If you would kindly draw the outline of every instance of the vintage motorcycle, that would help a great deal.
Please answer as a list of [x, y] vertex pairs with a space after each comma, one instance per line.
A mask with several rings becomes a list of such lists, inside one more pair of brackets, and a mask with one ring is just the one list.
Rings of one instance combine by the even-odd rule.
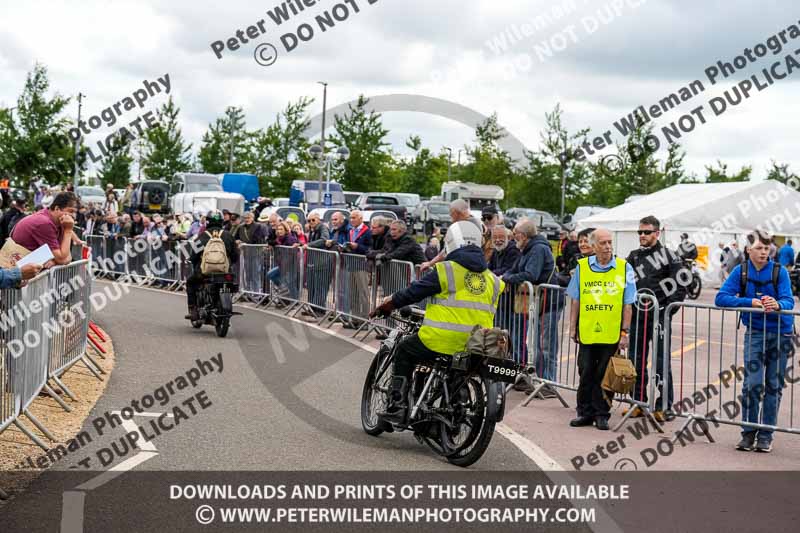
[[232, 272], [224, 274], [213, 274], [204, 276], [203, 283], [198, 294], [198, 308], [200, 320], [191, 321], [193, 328], [200, 328], [205, 324], [214, 326], [218, 337], [224, 337], [228, 334], [231, 316], [242, 314], [232, 310], [232, 295], [237, 292]]
[[367, 434], [377, 436], [384, 432], [411, 430], [418, 441], [428, 446], [452, 464], [463, 467], [471, 465], [480, 459], [488, 447], [494, 433], [495, 425], [503, 419], [505, 407], [505, 385], [514, 382], [518, 373], [523, 371], [513, 360], [492, 358], [468, 353], [439, 357], [430, 367], [416, 366], [408, 390], [406, 419], [401, 423], [391, 423], [376, 414], [386, 408], [394, 358], [400, 340], [419, 331], [425, 312], [417, 308], [406, 307], [391, 314], [400, 330], [393, 331], [381, 345], [369, 368], [363, 388], [361, 407], [362, 427]]

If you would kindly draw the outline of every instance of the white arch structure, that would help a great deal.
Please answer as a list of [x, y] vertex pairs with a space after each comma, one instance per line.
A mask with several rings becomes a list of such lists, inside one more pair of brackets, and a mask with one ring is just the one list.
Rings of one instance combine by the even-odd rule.
[[[420, 95], [406, 94], [391, 94], [389, 95], [379, 95], [370, 97], [366, 109], [380, 113], [389, 112], [418, 112], [445, 118], [458, 122], [474, 130], [476, 126], [488, 118], [484, 115], [470, 108], [448, 100]], [[499, 146], [518, 162], [523, 161], [526, 148], [520, 140], [503, 128], [505, 135], [499, 142]], [[358, 100], [353, 100], [326, 110], [326, 125], [333, 125], [335, 115], [345, 115], [349, 110], [348, 106], [356, 104]], [[305, 132], [308, 139], [321, 133], [322, 125], [322, 112], [312, 118], [309, 126]]]

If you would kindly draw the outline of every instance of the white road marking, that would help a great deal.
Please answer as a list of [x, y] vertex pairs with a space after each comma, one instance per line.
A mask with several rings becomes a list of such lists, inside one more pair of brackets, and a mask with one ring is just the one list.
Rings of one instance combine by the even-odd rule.
[[[123, 420], [121, 426], [129, 433], [139, 433], [140, 439], [135, 446], [142, 451], [69, 491], [64, 492], [62, 498], [62, 510], [61, 533], [83, 533], [85, 493], [98, 488], [158, 455], [157, 449], [152, 441], [145, 441], [144, 437], [133, 420]], [[161, 413], [143, 412], [133, 416], [160, 417]], [[110, 413], [120, 415], [122, 411], [113, 411]], [[173, 414], [166, 414], [167, 417], [173, 417]]]
[[[575, 479], [556, 461], [549, 456], [540, 447], [505, 424], [501, 423], [495, 426], [496, 431], [516, 446], [520, 451], [541, 468], [543, 473], [556, 485], [577, 485]], [[622, 533], [622, 529], [605, 511], [600, 501], [591, 499], [584, 500], [572, 499], [570, 501], [573, 507], [581, 509], [594, 509], [595, 515], [595, 522], [586, 524], [592, 531]]]

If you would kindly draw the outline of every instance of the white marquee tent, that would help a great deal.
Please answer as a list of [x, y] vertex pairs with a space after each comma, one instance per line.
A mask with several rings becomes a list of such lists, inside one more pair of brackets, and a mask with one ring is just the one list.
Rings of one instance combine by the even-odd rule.
[[708, 246], [710, 261], [709, 269], [715, 271], [719, 262], [718, 243], [728, 244], [736, 239], [742, 248], [747, 234], [757, 228], [766, 230], [779, 237], [779, 243], [785, 238], [792, 238], [796, 251], [800, 246], [800, 192], [773, 179], [757, 182], [680, 184], [643, 197], [581, 220], [578, 224], [578, 230], [590, 227], [605, 227], [613, 233], [615, 254], [625, 257], [630, 251], [639, 247], [637, 231], [640, 219], [648, 215], [654, 215], [662, 224], [662, 242], [670, 248], [677, 248], [681, 233], [688, 233], [691, 240], [699, 246]]

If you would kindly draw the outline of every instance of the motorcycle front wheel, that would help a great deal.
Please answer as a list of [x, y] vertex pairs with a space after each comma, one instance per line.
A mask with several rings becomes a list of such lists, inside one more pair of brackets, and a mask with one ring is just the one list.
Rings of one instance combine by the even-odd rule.
[[369, 435], [377, 436], [386, 431], [391, 429], [391, 424], [377, 417], [377, 412], [386, 408], [387, 400], [386, 392], [390, 386], [391, 374], [389, 369], [385, 370], [376, 384], [376, 376], [387, 355], [386, 351], [383, 347], [375, 356], [369, 368], [362, 391], [361, 412], [362, 429]]
[[698, 275], [694, 275], [691, 283], [687, 289], [687, 296], [693, 300], [697, 299], [700, 295], [702, 288], [702, 282]]

